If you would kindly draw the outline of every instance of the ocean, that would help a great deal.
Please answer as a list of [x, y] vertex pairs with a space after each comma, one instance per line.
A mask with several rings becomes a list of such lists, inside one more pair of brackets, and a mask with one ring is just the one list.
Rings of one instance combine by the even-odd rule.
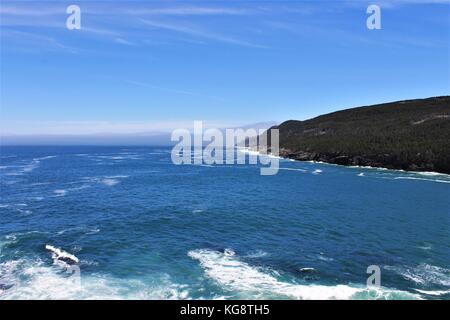
[[[83, 146], [1, 147], [0, 178], [0, 299], [450, 299], [450, 176], [436, 173], [417, 173], [371, 168], [347, 167], [318, 163], [281, 160], [278, 175], [262, 176], [258, 165], [172, 165], [169, 147], [104, 147]], [[45, 246], [73, 255], [78, 260], [79, 282], [74, 281], [74, 274], [68, 271], [68, 265]], [[374, 265], [380, 268], [380, 287], [367, 287], [367, 268]]]

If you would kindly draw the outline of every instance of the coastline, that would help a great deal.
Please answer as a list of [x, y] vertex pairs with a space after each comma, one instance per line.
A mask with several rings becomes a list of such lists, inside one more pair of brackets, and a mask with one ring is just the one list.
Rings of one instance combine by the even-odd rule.
[[294, 153], [286, 150], [282, 150], [279, 155], [284, 158], [300, 161], [313, 161], [349, 167], [372, 168], [380, 168], [388, 170], [394, 170], [404, 172], [418, 173], [422, 172], [436, 175], [440, 174], [445, 175], [450, 175], [450, 172], [443, 172], [431, 170], [429, 169], [434, 165], [409, 163], [407, 164], [383, 163], [384, 161], [375, 160], [361, 156], [352, 156], [344, 155], [334, 156], [321, 154], [302, 152], [302, 151]]
[[283, 155], [276, 156], [269, 153], [265, 154], [253, 149], [247, 148], [238, 148], [239, 151], [249, 154], [255, 155], [277, 157], [281, 159], [293, 161], [313, 163], [331, 165], [342, 167], [352, 168], [356, 169], [360, 168], [361, 169], [384, 170], [394, 171], [398, 172], [407, 173], [417, 174], [425, 176], [441, 176], [450, 178], [450, 173], [446, 173], [434, 171], [408, 170], [395, 168], [391, 168], [382, 166], [357, 165], [351, 164], [344, 164], [336, 163], [320, 160], [306, 160], [298, 159], [294, 157], [290, 157], [287, 155], [283, 156]]

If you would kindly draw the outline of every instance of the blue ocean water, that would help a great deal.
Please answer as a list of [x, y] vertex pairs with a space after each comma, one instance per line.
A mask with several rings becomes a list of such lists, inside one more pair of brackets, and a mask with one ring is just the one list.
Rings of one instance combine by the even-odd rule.
[[[174, 166], [171, 161], [169, 147], [85, 147], [2, 147], [0, 169], [0, 299], [329, 299], [450, 299], [450, 176], [430, 173], [411, 173], [379, 169], [345, 167], [316, 163], [281, 160], [279, 174], [261, 177], [258, 165]], [[78, 257], [81, 277], [80, 285], [74, 285], [72, 275], [44, 248], [48, 244]], [[368, 265], [378, 265], [381, 271], [381, 288], [366, 288]]]

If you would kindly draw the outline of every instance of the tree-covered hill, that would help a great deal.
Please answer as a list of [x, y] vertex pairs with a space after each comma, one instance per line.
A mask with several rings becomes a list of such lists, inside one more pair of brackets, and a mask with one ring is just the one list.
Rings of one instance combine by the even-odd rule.
[[450, 96], [443, 96], [423, 99], [400, 101], [371, 106], [359, 107], [335, 112], [304, 121], [290, 120], [271, 128], [278, 128], [280, 133], [280, 155], [299, 160], [315, 160], [338, 164], [382, 167], [418, 171], [435, 171], [450, 174]]

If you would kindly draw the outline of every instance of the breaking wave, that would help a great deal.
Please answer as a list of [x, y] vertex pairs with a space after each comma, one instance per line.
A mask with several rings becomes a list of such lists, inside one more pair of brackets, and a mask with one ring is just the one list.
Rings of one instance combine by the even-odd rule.
[[106, 275], [97, 274], [85, 275], [81, 271], [81, 281], [75, 281], [74, 276], [58, 265], [49, 266], [41, 261], [12, 260], [0, 264], [0, 300], [19, 299], [47, 299], [87, 299], [91, 300], [100, 299], [116, 300], [121, 299], [185, 299], [189, 298], [189, 290], [187, 286], [171, 282], [170, 277], [166, 275], [159, 276], [155, 284], [148, 284], [136, 279], [121, 279]]
[[440, 290], [430, 291], [418, 289], [413, 289], [416, 291], [423, 294], [428, 295], [435, 296], [439, 296], [443, 295], [450, 294], [450, 290]]
[[279, 168], [279, 170], [285, 170], [292, 171], [307, 172], [307, 170], [298, 168]]
[[208, 249], [193, 250], [188, 252], [188, 256], [199, 262], [207, 277], [213, 280], [226, 290], [234, 291], [242, 294], [244, 298], [249, 297], [261, 299], [275, 299], [286, 298], [306, 300], [312, 299], [317, 300], [340, 299], [420, 299], [420, 295], [401, 291], [382, 288], [368, 288], [345, 285], [328, 286], [324, 285], [307, 284], [299, 284], [290, 282], [283, 280], [274, 272], [268, 269], [252, 266], [247, 263], [240, 260], [234, 254], [232, 255]]
[[31, 172], [38, 168], [41, 162], [41, 161], [54, 158], [58, 157], [53, 155], [51, 156], [47, 156], [34, 158], [26, 164], [21, 164], [24, 162], [19, 162], [20, 164], [10, 165], [6, 166], [2, 166], [2, 169], [9, 170], [11, 167], [12, 169], [16, 168], [18, 168], [13, 171], [6, 172], [5, 175], [10, 176], [21, 176], [23, 175]]
[[412, 180], [416, 180], [427, 181], [441, 183], [450, 183], [450, 180], [432, 179], [428, 178], [410, 177], [396, 177], [393, 179], [398, 180], [396, 179]]
[[51, 252], [54, 262], [61, 261], [66, 261], [74, 263], [79, 263], [79, 259], [74, 255], [67, 252], [59, 248], [46, 244], [45, 249]]
[[67, 194], [67, 190], [63, 189], [59, 189], [52, 191], [54, 192], [56, 196], [65, 196]]
[[438, 285], [448, 287], [450, 287], [450, 269], [444, 268], [423, 263], [415, 267], [403, 267], [385, 266], [385, 269], [393, 271], [401, 275], [405, 279], [413, 282], [417, 284], [425, 286], [430, 285]]

